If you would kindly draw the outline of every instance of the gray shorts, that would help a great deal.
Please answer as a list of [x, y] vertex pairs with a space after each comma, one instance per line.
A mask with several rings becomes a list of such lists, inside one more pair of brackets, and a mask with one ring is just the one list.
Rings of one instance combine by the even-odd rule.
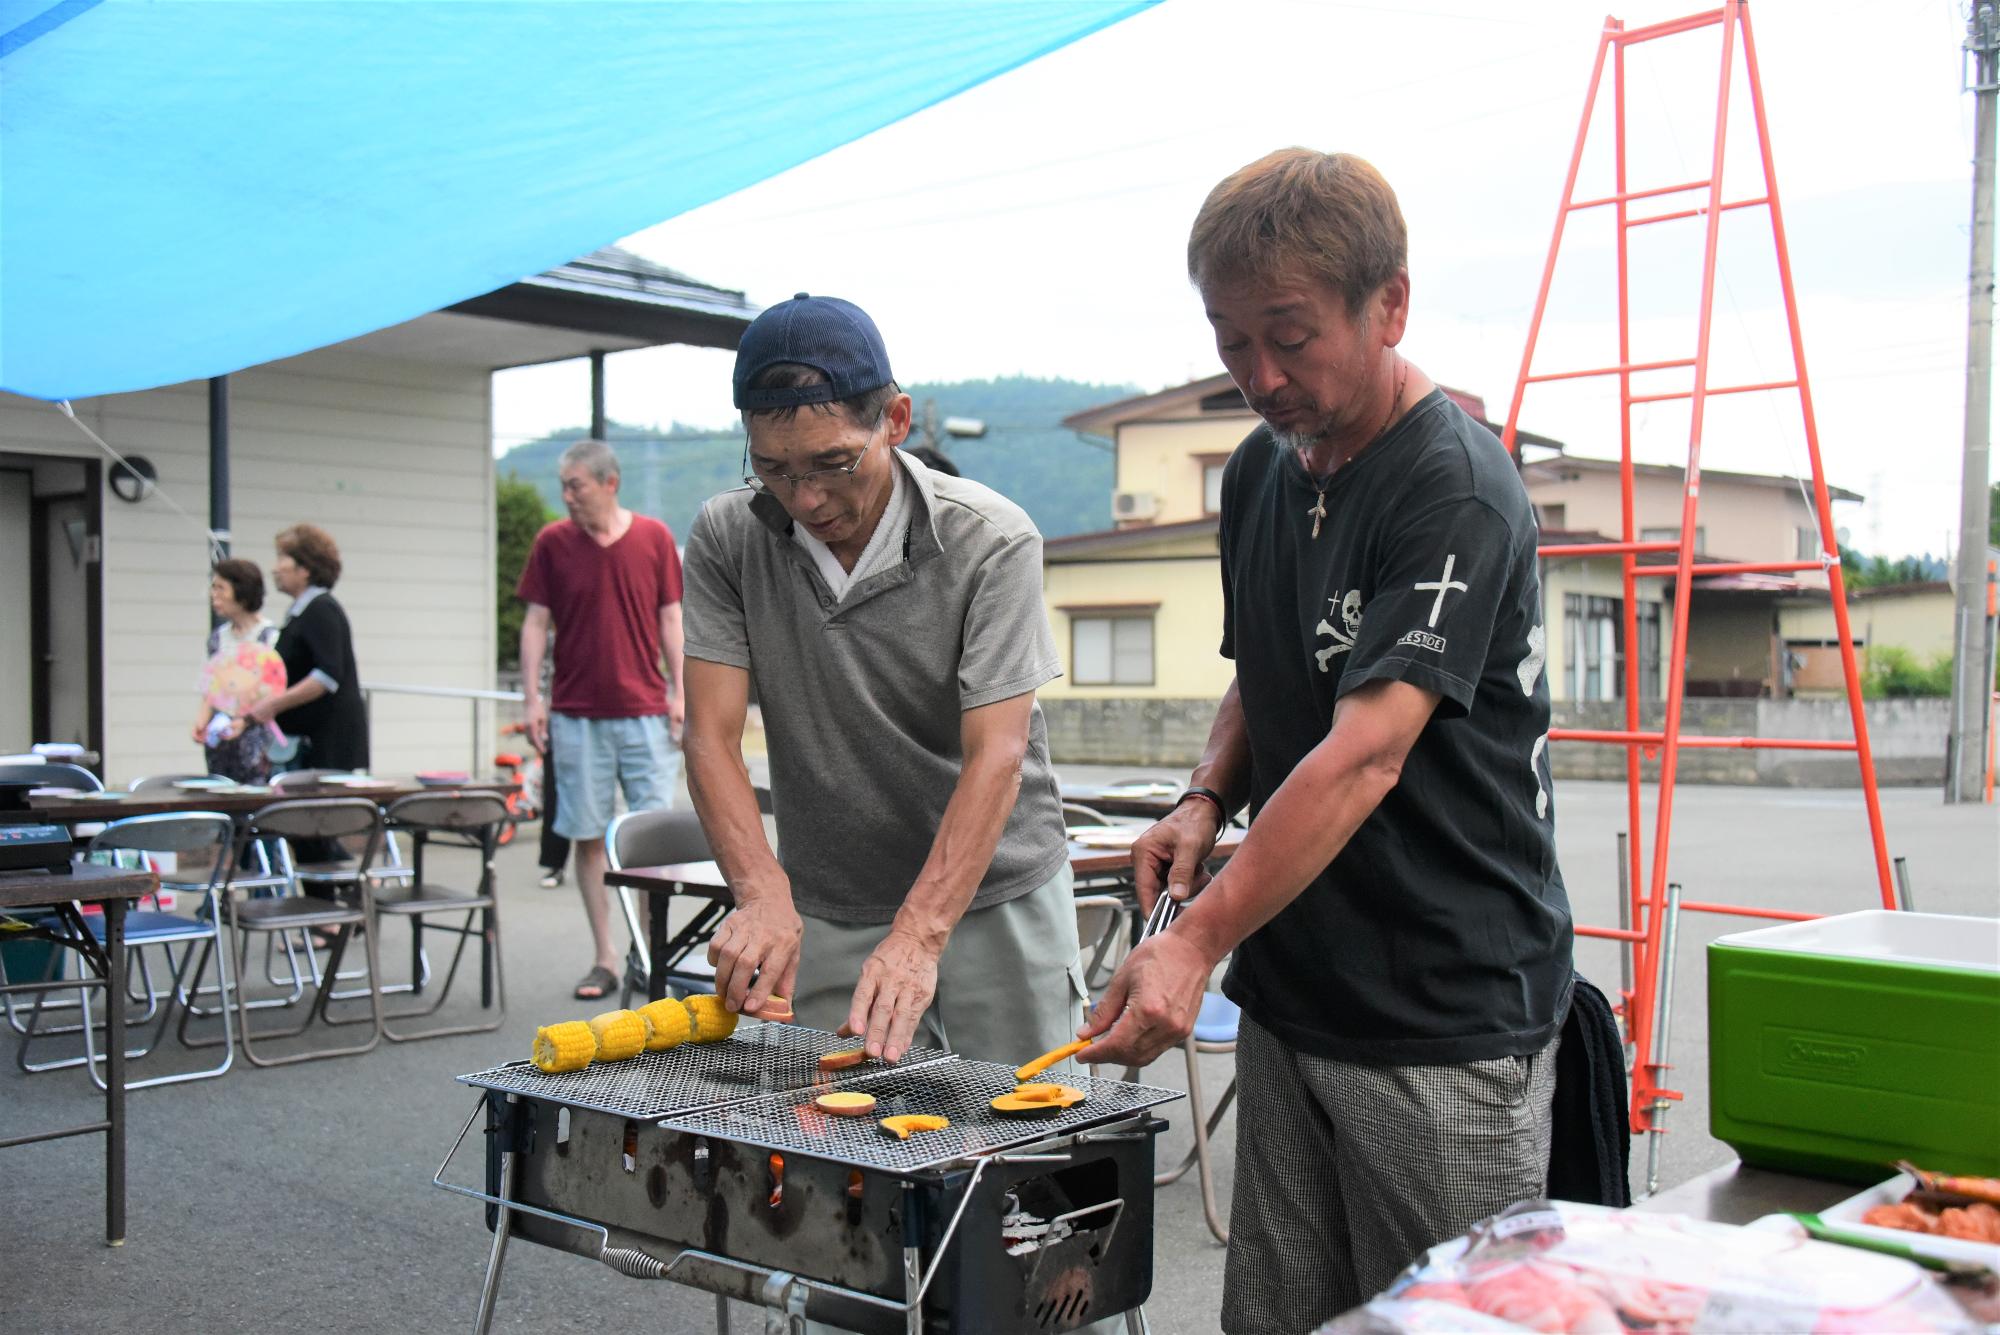
[[556, 833], [572, 840], [602, 840], [615, 814], [616, 798], [621, 787], [629, 811], [662, 809], [671, 805], [682, 757], [669, 739], [665, 715], [618, 718], [585, 718], [555, 713], [550, 714], [550, 761], [555, 765], [559, 797], [555, 822]]
[[1234, 1188], [1221, 1325], [1231, 1335], [1297, 1335], [1373, 1297], [1422, 1253], [1510, 1204], [1544, 1194], [1550, 1152], [1556, 1042], [1533, 1056], [1435, 1066], [1371, 1066], [1334, 1061], [1293, 1051], [1245, 1016], [1241, 1022], [1236, 1057], [1239, 1096]]

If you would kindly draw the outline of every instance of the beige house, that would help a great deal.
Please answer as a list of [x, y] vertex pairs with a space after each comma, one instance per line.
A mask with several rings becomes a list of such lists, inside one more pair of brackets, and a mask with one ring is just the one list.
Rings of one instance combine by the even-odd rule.
[[[0, 393], [0, 625], [0, 754], [24, 749], [32, 741], [75, 741], [101, 753], [108, 782], [201, 769], [201, 751], [189, 736], [209, 615], [206, 598], [211, 504], [237, 552], [269, 568], [275, 531], [300, 520], [325, 526], [339, 542], [345, 567], [336, 592], [351, 617], [359, 669], [372, 692], [373, 767], [386, 775], [473, 762], [472, 713], [464, 702], [378, 689], [491, 690], [495, 676], [495, 531], [490, 379], [495, 369], [670, 342], [731, 348], [754, 312], [740, 293], [711, 287], [623, 252], [609, 249], [462, 304], [352, 340], [228, 376], [225, 415], [212, 417], [211, 381], [75, 402], [76, 419], [124, 456], [150, 464], [158, 479], [142, 496], [83, 431], [48, 403]], [[287, 600], [273, 590], [265, 612], [281, 621]]]
[[[1110, 403], [1065, 418], [1066, 427], [1112, 441], [1117, 466], [1105, 531], [1052, 540], [1046, 546], [1045, 597], [1067, 674], [1041, 691], [1053, 718], [1071, 720], [1070, 742], [1140, 722], [1172, 730], [1177, 717], [1204, 718], [1231, 680], [1232, 666], [1217, 653], [1221, 620], [1216, 521], [1223, 464], [1257, 420], [1226, 374]], [[1788, 599], [1824, 580], [1819, 573], [1703, 576], [1692, 593], [1688, 663], [1690, 695], [1772, 695], [1787, 685], [1777, 611]], [[1626, 688], [1621, 561], [1607, 556], [1553, 556], [1542, 567], [1552, 699], [1581, 704], [1622, 699]], [[1793, 479], [1706, 470], [1697, 543], [1705, 561], [1792, 561], [1817, 544], [1810, 514]], [[1522, 475], [1543, 523], [1542, 545], [1606, 542], [1622, 528], [1618, 464], [1568, 456], [1559, 442], [1521, 431], [1519, 444], [1541, 456], [1525, 462]], [[1672, 579], [1649, 574], [1638, 581], [1638, 645], [1641, 700], [1663, 698], [1673, 596]], [[1636, 468], [1635, 516], [1641, 540], [1671, 540], [1678, 532], [1682, 469], [1646, 465]], [[1480, 396], [1446, 389], [1474, 417], [1487, 420]], [[1859, 500], [1854, 493], [1834, 489], [1835, 500]], [[1665, 556], [1641, 559], [1657, 568]]]

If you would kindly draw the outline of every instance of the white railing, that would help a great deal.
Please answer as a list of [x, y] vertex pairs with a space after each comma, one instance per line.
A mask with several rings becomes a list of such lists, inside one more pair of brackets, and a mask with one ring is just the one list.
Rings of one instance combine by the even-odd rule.
[[522, 704], [525, 698], [521, 692], [452, 687], [443, 687], [373, 682], [362, 682], [364, 706], [369, 718], [371, 748], [373, 752], [373, 698], [378, 694], [412, 696], [460, 700], [469, 702], [471, 718], [471, 754], [466, 773], [476, 776], [486, 773], [492, 764], [492, 747], [497, 734], [487, 730], [489, 707], [505, 703]]

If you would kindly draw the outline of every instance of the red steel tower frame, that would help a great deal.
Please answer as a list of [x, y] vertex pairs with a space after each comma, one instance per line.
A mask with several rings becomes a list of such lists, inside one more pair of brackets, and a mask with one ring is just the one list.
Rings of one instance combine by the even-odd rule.
[[[1622, 562], [1625, 726], [1622, 730], [1552, 729], [1550, 739], [1621, 745], [1626, 750], [1629, 928], [1579, 926], [1580, 934], [1626, 942], [1634, 962], [1632, 990], [1624, 996], [1628, 1035], [1634, 1051], [1631, 1122], [1634, 1132], [1659, 1132], [1666, 1103], [1681, 1096], [1665, 1085], [1668, 1055], [1658, 1043], [1663, 943], [1671, 942], [1673, 914], [1681, 910], [1789, 920], [1816, 915], [1730, 904], [1680, 900], [1667, 879], [1678, 756], [1683, 747], [1772, 748], [1854, 752], [1859, 763], [1882, 906], [1897, 907], [1832, 515], [1821, 455], [1749, 9], [1746, 0], [1727, 0], [1719, 9], [1629, 30], [1614, 17], [1605, 21], [1504, 432], [1504, 444], [1514, 452], [1522, 400], [1531, 384], [1594, 377], [1615, 378], [1619, 387], [1622, 511], [1620, 541], [1541, 546], [1543, 557], [1619, 556]], [[1682, 735], [1682, 722], [1691, 583], [1704, 575], [1823, 571], [1828, 579], [1853, 732], [1852, 741]], [[1795, 391], [1802, 413], [1821, 551], [1814, 560], [1700, 563], [1694, 559], [1705, 410], [1714, 395]], [[1720, 72], [1710, 174], [1704, 179], [1633, 189], [1627, 179], [1625, 58], [1633, 45], [1720, 26]], [[1758, 383], [1711, 385], [1709, 371], [1720, 219], [1726, 211], [1755, 208], [1768, 210], [1790, 337], [1792, 378]], [[1602, 207], [1615, 212], [1618, 345], [1616, 362], [1578, 370], [1534, 372], [1533, 361], [1567, 221], [1572, 213]], [[1705, 225], [1696, 343], [1691, 357], [1643, 362], [1632, 361], [1628, 237], [1634, 228], [1698, 217]], [[1633, 406], [1689, 399], [1691, 418], [1678, 540], [1637, 541], [1634, 509]], [[1641, 730], [1636, 595], [1637, 580], [1662, 575], [1675, 579], [1663, 728]], [[1763, 190], [1753, 197], [1725, 198], [1723, 177], [1733, 68], [1739, 39], [1762, 165]], [[1612, 70], [1614, 189], [1610, 195], [1578, 200], [1577, 180], [1607, 60]], [[1658, 754], [1660, 769], [1649, 875], [1640, 836], [1642, 758]], [[1634, 374], [1681, 369], [1692, 371], [1690, 389], [1635, 394]], [[1699, 203], [1633, 215], [1634, 203], [1703, 192]], [[1640, 565], [1639, 555], [1671, 552], [1674, 564]]]

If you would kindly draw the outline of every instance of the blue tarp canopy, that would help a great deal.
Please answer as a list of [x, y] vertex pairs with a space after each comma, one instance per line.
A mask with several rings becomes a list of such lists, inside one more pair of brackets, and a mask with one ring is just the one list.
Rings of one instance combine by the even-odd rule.
[[708, 0], [545, 3], [529, 0], [0, 0], [0, 388], [50, 400], [108, 394], [213, 376], [360, 335], [512, 283], [779, 172], [1142, 9], [1150, 0]]

